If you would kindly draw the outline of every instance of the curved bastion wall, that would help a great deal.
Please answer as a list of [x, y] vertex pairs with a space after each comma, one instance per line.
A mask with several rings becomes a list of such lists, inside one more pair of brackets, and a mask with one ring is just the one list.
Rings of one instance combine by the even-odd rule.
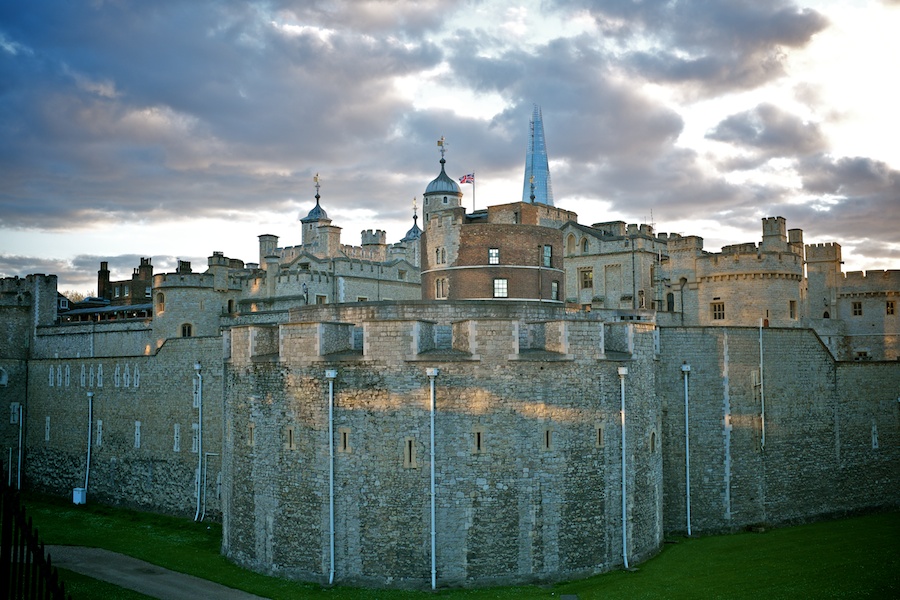
[[[233, 328], [225, 375], [224, 514], [223, 550], [232, 560], [259, 571], [303, 579], [374, 585], [427, 587], [434, 572], [438, 586], [550, 580], [592, 574], [655, 554], [662, 541], [662, 461], [659, 438], [663, 415], [654, 390], [654, 340], [652, 325], [615, 323], [548, 310], [544, 320], [524, 320], [541, 312], [528, 304], [507, 304], [501, 316], [452, 321], [448, 336], [442, 324], [457, 308], [452, 303], [428, 307], [430, 320], [388, 318], [373, 312], [363, 321], [359, 310], [332, 308], [333, 322], [296, 321], [275, 326], [253, 325]], [[621, 390], [625, 389], [625, 532], [623, 537]], [[432, 555], [431, 482], [432, 457], [434, 462], [434, 550]], [[431, 369], [434, 385], [434, 455], [431, 451]], [[330, 389], [333, 393], [333, 422], [329, 438]], [[333, 457], [333, 495], [329, 488]]]

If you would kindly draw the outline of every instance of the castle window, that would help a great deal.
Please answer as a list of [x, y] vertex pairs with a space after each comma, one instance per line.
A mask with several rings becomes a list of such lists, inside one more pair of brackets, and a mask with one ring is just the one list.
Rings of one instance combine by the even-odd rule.
[[145, 298], [151, 298], [152, 296], [151, 286], [150, 288], [149, 286], [145, 288]]
[[494, 265], [499, 264], [500, 260], [500, 253], [499, 248], [489, 248], [488, 253], [488, 264]]
[[657, 442], [656, 433], [654, 430], [650, 435], [649, 445], [650, 447], [650, 452], [655, 454], [656, 450]]
[[886, 315], [894, 315], [895, 313], [895, 305], [894, 301], [891, 300], [886, 302]]
[[406, 279], [407, 271], [405, 270], [398, 270], [398, 279], [400, 280], [404, 280]]
[[403, 459], [403, 468], [418, 468], [416, 453], [416, 443], [414, 438], [409, 437], [404, 440]]
[[123, 296], [125, 297], [129, 297], [130, 295], [130, 287], [126, 286], [123, 286]]
[[796, 319], [797, 317], [797, 302], [792, 300], [790, 301], [789, 302], [789, 313], [790, 319]]
[[862, 302], [853, 302], [852, 305], [852, 315], [855, 316], [862, 316], [863, 313], [862, 308]]
[[324, 295], [316, 295], [316, 304], [322, 305], [326, 304], [326, 296]]
[[98, 447], [102, 446], [103, 422], [103, 421], [99, 419], [97, 420], [96, 437], [96, 446]]
[[365, 302], [369, 300], [367, 299], [369, 298], [360, 296], [358, 297], [357, 298], [357, 302]]
[[350, 443], [350, 429], [345, 427], [338, 429], [339, 441], [338, 448], [339, 452], [346, 453], [351, 453], [352, 449]]
[[571, 256], [575, 254], [576, 246], [575, 236], [570, 233], [566, 240], [566, 252], [567, 256]]
[[440, 250], [441, 258], [440, 262], [442, 264], [446, 263], [446, 253], [445, 248], [441, 248]]
[[871, 429], [871, 441], [872, 449], [878, 449], [879, 447], [877, 424], [873, 422]]
[[589, 241], [587, 238], [583, 238], [581, 244], [581, 252], [584, 254], [588, 253], [589, 249]]
[[543, 267], [548, 267], [548, 268], [552, 266], [552, 245], [544, 245], [543, 248], [542, 259], [542, 263]]
[[141, 421], [135, 421], [134, 440], [134, 445], [135, 449], [140, 449], [141, 445]]
[[159, 292], [156, 297], [157, 313], [163, 313], [165, 310], [165, 297], [163, 293]]
[[559, 301], [559, 281], [551, 281], [551, 299], [555, 301]]
[[191, 337], [192, 335], [192, 325], [188, 323], [181, 325], [181, 337]]
[[551, 451], [553, 448], [553, 430], [548, 428], [544, 430], [542, 438], [542, 449], [545, 451]]
[[713, 320], [725, 320], [725, 306], [724, 302], [712, 302], [711, 305], [711, 314]]
[[120, 296], [120, 286], [116, 285], [114, 289], [114, 296], [115, 298], [119, 298]]
[[513, 216], [513, 222], [514, 224], [518, 224], [520, 220], [519, 217], [519, 213], [518, 211], [514, 211]]
[[493, 297], [498, 298], [504, 298], [508, 297], [508, 279], [498, 279], [493, 279]]
[[435, 280], [435, 299], [443, 299], [447, 297], [447, 280], [444, 278], [439, 278]]
[[285, 428], [285, 449], [290, 450], [296, 450], [296, 445], [295, 430], [293, 426], [289, 426]]
[[235, 312], [235, 303], [233, 299], [229, 299], [227, 302], [227, 313], [231, 313]]
[[598, 425], [595, 429], [595, 447], [600, 448], [604, 447], [605, 443], [604, 436], [604, 430], [602, 425]]
[[255, 423], [250, 423], [248, 427], [248, 435], [247, 442], [249, 446], [255, 446]]
[[192, 423], [191, 427], [192, 431], [192, 446], [191, 453], [199, 453], [199, 446], [200, 442], [199, 438], [200, 432], [198, 423]]
[[49, 443], [50, 439], [50, 430], [51, 418], [52, 417], [48, 416], [45, 419], [45, 436], [44, 441]]
[[485, 430], [481, 427], [477, 427], [473, 429], [472, 448], [472, 453], [483, 453], [485, 450]]
[[593, 289], [593, 269], [589, 268], [580, 270], [580, 280], [582, 289]]
[[180, 424], [174, 424], [173, 441], [173, 452], [180, 452]]
[[666, 297], [666, 310], [670, 312], [674, 312], [675, 306], [675, 298], [674, 293], [669, 292]]

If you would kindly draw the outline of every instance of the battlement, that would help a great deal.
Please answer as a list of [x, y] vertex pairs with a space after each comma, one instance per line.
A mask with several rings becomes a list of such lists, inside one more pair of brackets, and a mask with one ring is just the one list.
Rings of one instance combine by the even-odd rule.
[[805, 245], [806, 259], [808, 263], [823, 262], [839, 262], [841, 259], [841, 247], [839, 243], [830, 242], [826, 243], [809, 244]]
[[724, 246], [722, 247], [721, 254], [725, 255], [746, 254], [757, 254], [757, 247], [755, 243], [751, 242], [750, 243], [746, 243]]
[[844, 274], [841, 286], [845, 291], [849, 287], [864, 287], [868, 291], [900, 291], [900, 270], [870, 270], [868, 271], [858, 271], [848, 272]]
[[361, 242], [363, 246], [372, 245], [386, 245], [386, 232], [382, 230], [365, 230], [361, 232]]
[[212, 275], [188, 272], [175, 272], [177, 273], [156, 274], [153, 279], [153, 288], [191, 287], [204, 288], [213, 288], [214, 277]]
[[698, 236], [692, 236], [674, 237], [670, 236], [667, 241], [667, 244], [669, 252], [675, 252], [692, 251], [699, 252], [703, 250], [703, 238]]
[[35, 274], [30, 274], [24, 277], [14, 276], [0, 279], [0, 293], [15, 293], [27, 291], [35, 285], [35, 283], [46, 285], [55, 284], [57, 277], [56, 275]]

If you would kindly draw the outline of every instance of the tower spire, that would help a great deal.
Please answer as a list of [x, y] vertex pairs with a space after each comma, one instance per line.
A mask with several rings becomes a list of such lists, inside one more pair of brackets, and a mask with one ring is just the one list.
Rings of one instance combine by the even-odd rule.
[[553, 197], [541, 110], [538, 105], [534, 104], [533, 116], [530, 122], [530, 133], [527, 147], [523, 191], [523, 202], [539, 203], [553, 205]]

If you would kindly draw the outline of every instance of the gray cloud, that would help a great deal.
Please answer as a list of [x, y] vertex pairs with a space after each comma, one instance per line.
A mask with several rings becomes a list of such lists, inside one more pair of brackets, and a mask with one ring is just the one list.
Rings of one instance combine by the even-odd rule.
[[697, 94], [704, 95], [756, 87], [784, 74], [782, 48], [805, 46], [814, 34], [828, 26], [827, 20], [816, 11], [798, 8], [793, 2], [780, 0], [744, 0], [736, 2], [714, 3], [691, 0], [674, 3], [663, 0], [636, 2], [628, 0], [558, 0], [557, 4], [568, 7], [577, 6], [587, 8], [602, 30], [627, 48], [632, 48], [637, 37], [648, 37], [658, 43], [652, 50], [630, 50], [625, 56], [625, 62], [637, 74], [650, 80], [684, 84]]
[[723, 164], [730, 170], [755, 168], [771, 158], [803, 156], [824, 151], [827, 147], [827, 141], [817, 123], [805, 122], [798, 117], [786, 112], [771, 104], [763, 103], [749, 111], [729, 116], [707, 133], [706, 138], [731, 144], [751, 151], [751, 155], [728, 161]]

